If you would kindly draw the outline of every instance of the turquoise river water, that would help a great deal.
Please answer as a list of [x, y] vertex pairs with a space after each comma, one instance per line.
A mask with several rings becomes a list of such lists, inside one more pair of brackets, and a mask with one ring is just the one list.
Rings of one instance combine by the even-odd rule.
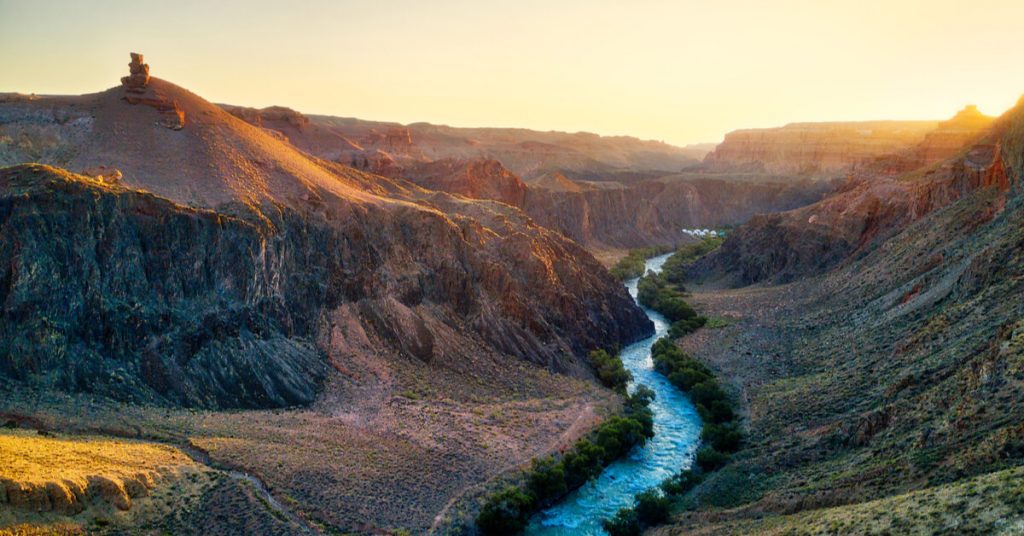
[[[651, 406], [654, 418], [655, 437], [640, 448], [635, 448], [627, 457], [612, 464], [596, 479], [579, 488], [556, 505], [534, 516], [525, 532], [529, 535], [560, 536], [565, 535], [604, 535], [600, 520], [614, 515], [620, 508], [632, 506], [637, 493], [656, 486], [664, 479], [692, 464], [700, 434], [701, 422], [695, 408], [685, 394], [670, 384], [664, 376], [654, 371], [650, 348], [656, 340], [666, 334], [669, 326], [665, 318], [656, 312], [643, 308], [655, 325], [655, 335], [626, 347], [620, 354], [624, 365], [632, 373], [634, 380], [630, 390], [638, 383], [646, 385], [655, 390], [656, 398]], [[646, 260], [646, 269], [659, 272], [669, 255], [663, 255]], [[625, 283], [630, 294], [635, 300], [637, 293], [637, 279]]]

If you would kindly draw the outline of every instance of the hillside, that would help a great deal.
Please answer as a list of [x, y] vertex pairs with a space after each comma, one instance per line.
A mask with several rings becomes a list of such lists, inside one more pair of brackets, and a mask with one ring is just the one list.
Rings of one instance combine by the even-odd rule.
[[[1006, 298], [1021, 294], [1024, 211], [1020, 180], [1024, 173], [1024, 101], [999, 119], [967, 149], [929, 173], [915, 173], [879, 183], [906, 195], [891, 195], [894, 217], [870, 219], [877, 231], [863, 237], [854, 255], [837, 248], [830, 265], [791, 271], [792, 283], [695, 292], [692, 299], [704, 313], [732, 319], [727, 328], [702, 332], [683, 341], [684, 348], [729, 379], [744, 404], [751, 443], [724, 471], [715, 474], [688, 498], [674, 525], [656, 533], [793, 533], [931, 530], [989, 534], [1019, 524], [1021, 484], [1017, 474], [1024, 461], [1024, 418], [1018, 409], [1024, 401], [1024, 348], [1020, 343], [1022, 310], [1018, 301]], [[820, 235], [802, 208], [773, 229], [755, 220], [726, 239], [745, 246], [724, 248], [701, 269], [726, 266], [737, 257], [750, 267], [771, 259], [797, 259], [831, 241], [801, 243]], [[819, 207], [849, 206], [850, 191], [825, 200]]]
[[463, 129], [418, 123], [409, 126], [321, 116], [309, 116], [281, 107], [257, 109], [225, 106], [229, 112], [317, 157], [349, 165], [374, 174], [410, 181], [423, 187], [479, 199], [491, 199], [519, 207], [541, 225], [557, 231], [594, 252], [659, 244], [673, 244], [683, 240], [680, 228], [740, 225], [755, 214], [786, 210], [817, 201], [834, 188], [834, 181], [750, 173], [711, 174], [678, 172], [698, 162], [686, 155], [707, 153], [707, 146], [685, 149], [629, 138], [510, 129]]
[[[544, 454], [590, 430], [618, 402], [610, 393], [589, 382], [593, 375], [582, 356], [593, 348], [621, 346], [651, 331], [651, 325], [623, 288], [581, 246], [538, 226], [512, 205], [443, 194], [318, 159], [170, 83], [152, 77], [136, 82], [137, 58], [124, 86], [80, 97], [9, 98], [0, 103], [0, 138], [4, 163], [29, 162], [0, 169], [0, 385], [5, 393], [0, 410], [14, 425], [79, 433], [123, 435], [201, 447], [217, 467], [239, 468], [268, 482], [278, 499], [300, 497], [296, 515], [339, 530], [395, 526], [427, 528], [446, 505], [532, 457]], [[238, 487], [205, 489], [208, 509], [244, 500]], [[378, 459], [386, 459], [389, 472], [376, 471]], [[332, 454], [309, 460], [319, 448]]]
[[868, 121], [860, 122], [795, 123], [776, 128], [739, 130], [728, 133], [723, 142], [704, 158], [704, 164], [712, 170], [742, 170], [778, 174], [826, 174], [844, 169], [863, 161], [902, 150], [922, 141], [925, 135], [939, 125], [934, 121]]

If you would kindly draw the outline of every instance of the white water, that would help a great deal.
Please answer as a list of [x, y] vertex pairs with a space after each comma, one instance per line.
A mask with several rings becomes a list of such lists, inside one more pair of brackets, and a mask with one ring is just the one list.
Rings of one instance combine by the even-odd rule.
[[[613, 516], [620, 508], [632, 506], [637, 493], [656, 486], [666, 478], [691, 465], [699, 441], [701, 422], [695, 408], [686, 395], [670, 384], [664, 376], [654, 371], [650, 348], [654, 342], [667, 333], [669, 325], [666, 319], [656, 312], [642, 308], [655, 325], [655, 334], [622, 350], [621, 357], [625, 367], [632, 372], [634, 380], [630, 390], [638, 383], [646, 385], [655, 391], [657, 397], [651, 406], [654, 418], [655, 437], [647, 442], [642, 448], [636, 448], [625, 458], [614, 463], [604, 470], [600, 476], [569, 495], [558, 504], [534, 516], [525, 532], [529, 535], [559, 536], [564, 535], [604, 535], [600, 520]], [[646, 269], [659, 273], [669, 254], [646, 260]], [[630, 294], [636, 300], [637, 279], [625, 283]]]

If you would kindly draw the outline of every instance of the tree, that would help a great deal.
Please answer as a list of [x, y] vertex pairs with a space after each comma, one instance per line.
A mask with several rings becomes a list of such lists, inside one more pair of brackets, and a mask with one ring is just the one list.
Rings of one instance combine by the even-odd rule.
[[639, 536], [643, 533], [635, 510], [631, 508], [624, 508], [619, 510], [613, 518], [603, 520], [602, 525], [605, 530], [611, 536]]
[[514, 487], [510, 487], [491, 497], [481, 509], [476, 520], [478, 526], [484, 534], [493, 535], [511, 535], [519, 533], [526, 526], [534, 501], [532, 496]]
[[564, 495], [568, 490], [564, 465], [550, 457], [541, 460], [535, 461], [528, 480], [528, 488], [530, 492], [538, 502], [545, 504]]
[[669, 498], [663, 495], [656, 489], [650, 489], [641, 493], [636, 496], [636, 504], [635, 509], [637, 518], [641, 526], [651, 526], [663, 523], [669, 519], [670, 513], [670, 502]]

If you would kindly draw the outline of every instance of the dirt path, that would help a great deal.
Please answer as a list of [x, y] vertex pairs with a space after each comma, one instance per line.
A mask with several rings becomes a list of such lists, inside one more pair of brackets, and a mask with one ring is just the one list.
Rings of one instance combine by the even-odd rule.
[[180, 450], [190, 457], [195, 462], [226, 474], [232, 479], [246, 481], [252, 485], [269, 508], [302, 530], [302, 534], [309, 535], [318, 535], [323, 534], [320, 530], [295, 513], [289, 508], [275, 498], [264, 483], [257, 476], [244, 472], [220, 467], [211, 460], [207, 452], [188, 443], [187, 445], [174, 445]]
[[566, 430], [544, 448], [537, 449], [528, 455], [515, 461], [500, 469], [495, 475], [483, 482], [462, 488], [450, 499], [435, 517], [427, 534], [434, 534], [440, 526], [449, 510], [460, 500], [468, 494], [486, 488], [509, 472], [520, 468], [540, 454], [544, 454], [559, 450], [564, 446], [572, 444], [575, 440], [592, 427], [591, 423], [597, 416], [592, 402], [587, 404]]

